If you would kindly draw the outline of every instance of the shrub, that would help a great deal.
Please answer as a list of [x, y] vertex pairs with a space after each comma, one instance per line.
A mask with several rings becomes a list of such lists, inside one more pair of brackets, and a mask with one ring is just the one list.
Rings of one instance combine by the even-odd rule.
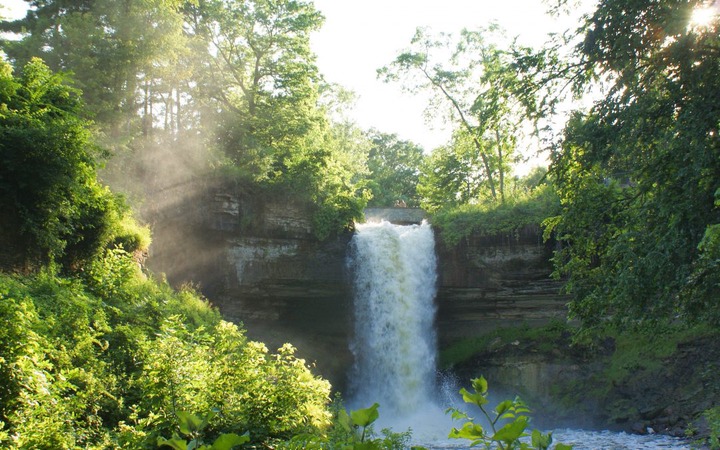
[[218, 411], [203, 430], [207, 439], [252, 430], [254, 441], [288, 437], [301, 433], [317, 433], [329, 424], [329, 383], [313, 375], [302, 360], [295, 357], [293, 347], [287, 344], [272, 355], [263, 344], [249, 341], [238, 326], [221, 320], [219, 313], [189, 288], [175, 293], [169, 287], [139, 276], [137, 266], [126, 252], [114, 249], [95, 262], [83, 279], [62, 277], [46, 270], [34, 276], [20, 277], [0, 274], [0, 423], [0, 445], [9, 448], [105, 448], [123, 446], [131, 448], [155, 448], [158, 437], [176, 434], [179, 424], [178, 413]]

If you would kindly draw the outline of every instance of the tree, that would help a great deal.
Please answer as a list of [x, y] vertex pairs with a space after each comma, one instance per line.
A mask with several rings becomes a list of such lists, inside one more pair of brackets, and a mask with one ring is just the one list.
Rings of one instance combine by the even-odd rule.
[[[0, 61], [0, 179], [0, 209], [3, 213], [0, 219], [3, 253], [14, 260], [13, 264], [29, 266], [55, 261], [67, 268], [77, 268], [79, 263], [95, 256], [119, 237], [120, 224], [127, 212], [123, 204], [104, 187], [97, 182], [94, 156], [99, 152], [92, 142], [88, 121], [82, 118], [82, 105], [77, 91], [66, 86], [61, 75], [54, 73], [38, 59], [32, 59], [24, 68], [20, 76], [14, 76], [8, 63]], [[137, 248], [126, 248], [131, 252]]]
[[516, 157], [516, 141], [522, 130], [521, 125], [525, 119], [537, 119], [538, 102], [536, 90], [528, 88], [526, 80], [519, 77], [513, 58], [514, 53], [527, 52], [522, 48], [517, 48], [512, 51], [503, 51], [487, 38], [496, 38], [497, 27], [493, 26], [487, 30], [473, 31], [463, 30], [454, 42], [451, 35], [442, 34], [437, 38], [431, 37], [426, 30], [418, 29], [411, 43], [411, 50], [401, 54], [388, 66], [377, 71], [387, 81], [403, 81], [403, 88], [411, 92], [430, 91], [436, 93], [435, 104], [449, 104], [449, 116], [473, 147], [482, 163], [483, 175], [493, 201], [504, 202], [504, 180], [510, 164]]
[[317, 71], [309, 44], [310, 33], [321, 25], [323, 18], [311, 3], [291, 0], [254, 0], [249, 2], [232, 0], [209, 0], [187, 8], [188, 22], [193, 39], [202, 41], [207, 47], [198, 86], [203, 96], [212, 100], [222, 110], [220, 144], [230, 159], [247, 172], [247, 176], [258, 181], [271, 180], [287, 172], [290, 157], [294, 150], [307, 144], [305, 140], [323, 119], [317, 108]]
[[395, 205], [399, 200], [408, 207], [419, 207], [419, 197], [416, 191], [423, 157], [423, 149], [409, 141], [401, 140], [394, 134], [386, 134], [372, 129], [369, 134], [372, 146], [369, 151], [368, 162], [369, 175], [373, 197], [369, 204], [371, 206], [389, 207]]
[[478, 201], [482, 194], [485, 178], [483, 161], [475, 150], [475, 146], [472, 138], [468, 138], [465, 133], [457, 132], [451, 145], [437, 148], [424, 159], [417, 187], [417, 191], [420, 196], [421, 207], [427, 211], [433, 212], [445, 208], [451, 208]]
[[556, 257], [558, 275], [567, 276], [567, 289], [574, 294], [570, 312], [589, 326], [601, 326], [609, 319], [616, 323], [632, 324], [646, 320], [708, 320], [718, 324], [718, 266], [709, 262], [717, 257], [708, 245], [720, 220], [720, 210], [715, 202], [720, 188], [720, 143], [717, 136], [720, 119], [720, 79], [716, 76], [720, 61], [717, 17], [708, 27], [696, 27], [688, 20], [701, 2], [603, 0], [586, 20], [583, 40], [576, 49], [578, 73], [599, 75], [610, 86], [606, 96], [595, 104], [587, 114], [576, 113], [568, 123], [562, 147], [552, 155], [551, 173], [558, 187], [563, 207], [562, 214], [548, 223], [566, 245]]
[[178, 54], [184, 46], [182, 17], [178, 9], [180, 0], [127, 0], [123, 1], [99, 0], [70, 1], [64, 0], [26, 0], [30, 7], [25, 18], [14, 21], [0, 23], [0, 29], [20, 34], [21, 40], [5, 39], [1, 41], [2, 47], [16, 67], [21, 67], [34, 57], [42, 58], [52, 70], [71, 72], [76, 87], [82, 90], [87, 110], [100, 125], [116, 137], [131, 135], [139, 131], [149, 134], [153, 122], [153, 102], [159, 94], [167, 95], [169, 82], [176, 89], [180, 88], [178, 77], [184, 72], [176, 70], [168, 71], [169, 66], [177, 67]]

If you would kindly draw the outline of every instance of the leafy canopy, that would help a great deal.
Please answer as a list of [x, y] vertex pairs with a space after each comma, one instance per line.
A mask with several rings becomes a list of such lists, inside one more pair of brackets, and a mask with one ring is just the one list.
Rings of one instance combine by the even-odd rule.
[[583, 28], [584, 38], [575, 51], [578, 81], [593, 73], [603, 78], [609, 87], [605, 95], [586, 113], [576, 113], [566, 125], [564, 143], [552, 156], [551, 174], [555, 178], [562, 203], [561, 214], [547, 223], [566, 244], [556, 257], [557, 273], [568, 278], [567, 288], [574, 296], [570, 313], [590, 326], [601, 326], [607, 319], [630, 325], [638, 321], [674, 318], [718, 322], [718, 254], [715, 245], [720, 214], [716, 201], [720, 187], [720, 144], [718, 140], [720, 80], [717, 76], [720, 59], [717, 18], [705, 27], [697, 27], [688, 20], [700, 2], [603, 0], [587, 19]]

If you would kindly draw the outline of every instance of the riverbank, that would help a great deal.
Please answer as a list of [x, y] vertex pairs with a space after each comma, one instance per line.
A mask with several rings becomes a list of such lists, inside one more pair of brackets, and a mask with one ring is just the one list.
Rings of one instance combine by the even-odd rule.
[[651, 330], [620, 334], [612, 333], [584, 341], [573, 339], [573, 330], [563, 324], [556, 323], [542, 328], [517, 327], [497, 330], [475, 338], [455, 342], [441, 351], [441, 366], [452, 371], [462, 380], [482, 375], [490, 379], [504, 397], [519, 395], [532, 407], [537, 425], [545, 427], [565, 427], [619, 431], [642, 435], [655, 434], [706, 440], [719, 429], [716, 411], [720, 401], [720, 331], [707, 328], [691, 328], [657, 327]]

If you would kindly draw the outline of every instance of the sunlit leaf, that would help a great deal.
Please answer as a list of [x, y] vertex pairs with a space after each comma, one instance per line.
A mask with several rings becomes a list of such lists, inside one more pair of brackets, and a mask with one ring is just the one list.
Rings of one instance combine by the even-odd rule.
[[238, 435], [233, 433], [223, 434], [218, 437], [213, 444], [210, 450], [230, 450], [232, 447], [243, 444], [250, 441], [249, 432], [242, 435]]
[[179, 428], [182, 434], [188, 435], [196, 432], [202, 430], [206, 424], [205, 420], [198, 416], [194, 414], [184, 411], [179, 411], [177, 415], [179, 423]]
[[537, 430], [533, 430], [531, 434], [531, 442], [533, 447], [540, 450], [544, 450], [550, 447], [552, 443], [552, 433], [544, 434]]
[[523, 417], [520, 417], [512, 422], [505, 425], [501, 428], [492, 436], [492, 440], [503, 442], [510, 444], [518, 440], [523, 434], [527, 426], [527, 418]]
[[478, 393], [472, 393], [467, 391], [464, 387], [459, 391], [464, 401], [467, 403], [472, 403], [478, 405], [485, 405], [488, 401], [482, 394]]
[[374, 403], [371, 407], [363, 409], [359, 409], [351, 412], [350, 414], [353, 424], [362, 427], [366, 427], [374, 422], [379, 416], [378, 408], [380, 404]]
[[451, 413], [451, 416], [453, 420], [460, 420], [464, 419], [473, 420], [466, 413], [455, 408], [448, 408], [445, 413]]
[[472, 386], [475, 391], [481, 394], [487, 394], [488, 390], [488, 385], [487, 381], [484, 377], [480, 376], [480, 377], [472, 380]]
[[466, 422], [461, 429], [453, 428], [452, 429], [448, 436], [449, 438], [475, 440], [484, 438], [485, 434], [482, 426], [476, 424], [472, 422]]
[[157, 442], [159, 447], [167, 446], [172, 448], [176, 450], [187, 450], [187, 442], [183, 439], [175, 436], [171, 439], [158, 438]]
[[495, 411], [498, 415], [502, 415], [509, 411], [513, 406], [513, 402], [510, 400], [505, 400], [497, 405], [495, 409]]

